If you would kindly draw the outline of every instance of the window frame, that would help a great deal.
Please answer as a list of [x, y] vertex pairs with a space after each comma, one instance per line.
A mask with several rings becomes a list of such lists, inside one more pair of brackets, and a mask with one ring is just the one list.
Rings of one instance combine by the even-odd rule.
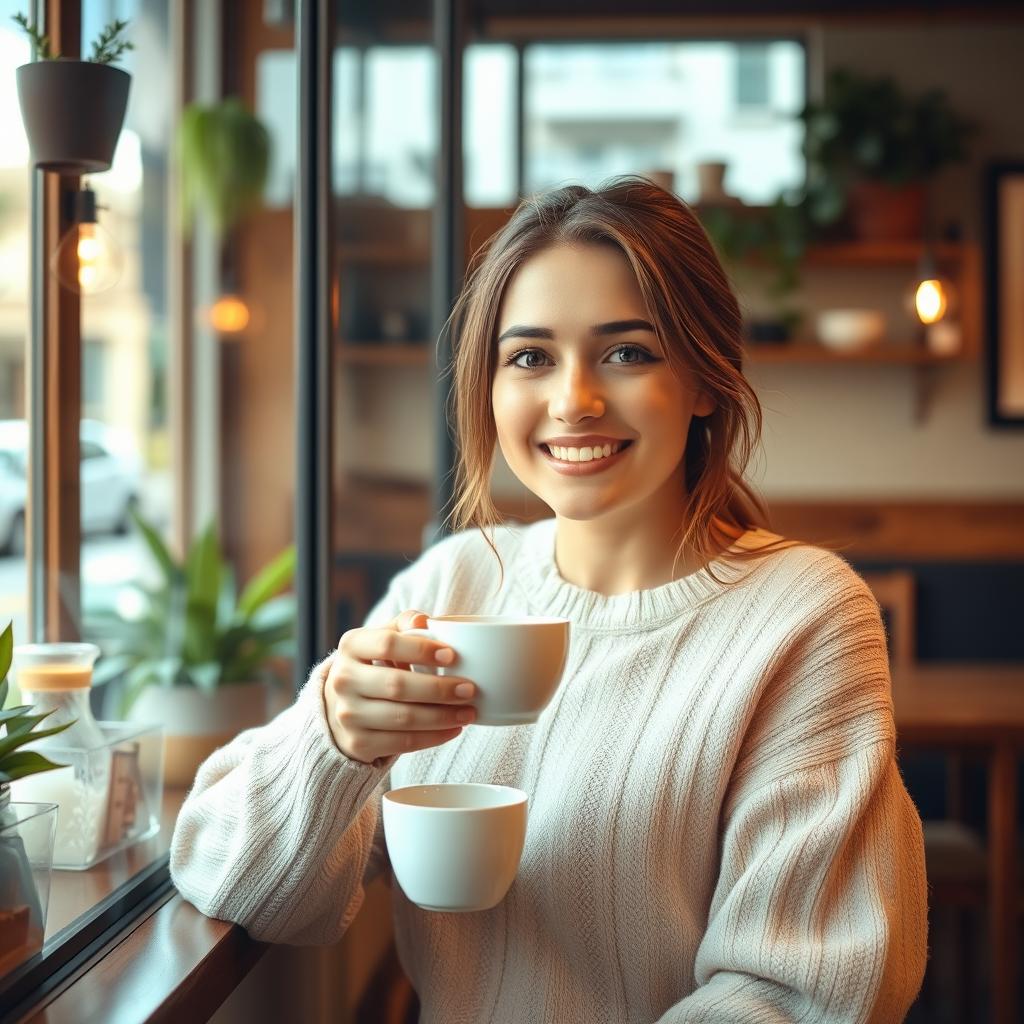
[[[79, 190], [81, 179], [31, 168], [30, 204], [30, 332], [26, 355], [26, 420], [29, 425], [27, 484], [29, 513], [25, 555], [28, 580], [28, 642], [78, 639], [81, 614], [80, 437], [83, 344], [80, 296], [60, 286], [49, 270], [47, 258], [70, 225], [69, 193]], [[140, 920], [173, 898], [175, 891], [169, 872], [169, 853], [163, 853], [46, 941], [41, 951], [0, 977], [0, 1003], [5, 1007], [2, 1020], [15, 1019], [48, 1000], [106, 952]], [[82, 0], [32, 0], [29, 20], [43, 26], [56, 51], [73, 58], [81, 55]], [[180, 436], [187, 406], [188, 335], [183, 333], [182, 352], [170, 352], [171, 379], [186, 383], [171, 391], [171, 415]], [[171, 45], [180, 56], [192, 22], [192, 4], [170, 4]], [[185, 103], [188, 65], [177, 69], [173, 101], [177, 109]], [[177, 274], [188, 272], [184, 244], [176, 243], [173, 263]], [[183, 530], [181, 496], [173, 512], [177, 534]], [[173, 467], [186, 484], [187, 455]]]

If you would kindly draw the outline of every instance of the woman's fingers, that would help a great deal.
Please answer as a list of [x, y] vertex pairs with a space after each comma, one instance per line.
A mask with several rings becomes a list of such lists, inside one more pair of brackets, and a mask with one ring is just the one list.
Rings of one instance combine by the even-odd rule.
[[339, 716], [342, 726], [351, 731], [366, 730], [396, 733], [442, 731], [460, 728], [475, 721], [476, 711], [472, 706], [460, 706], [408, 703], [351, 696]]
[[359, 662], [346, 664], [350, 692], [362, 697], [382, 701], [421, 704], [451, 704], [464, 705], [472, 700], [476, 693], [476, 687], [470, 680], [456, 676], [441, 676], [382, 665], [369, 665]]
[[427, 666], [449, 665], [455, 660], [455, 653], [447, 645], [423, 636], [403, 634], [391, 626], [377, 629], [360, 628], [348, 631], [340, 639], [337, 650], [347, 657], [369, 663], [376, 661], [390, 662], [398, 664], [417, 664]]
[[345, 746], [346, 755], [358, 761], [369, 764], [379, 758], [430, 748], [452, 740], [462, 732], [461, 728], [437, 731], [403, 732], [369, 731], [353, 735]]

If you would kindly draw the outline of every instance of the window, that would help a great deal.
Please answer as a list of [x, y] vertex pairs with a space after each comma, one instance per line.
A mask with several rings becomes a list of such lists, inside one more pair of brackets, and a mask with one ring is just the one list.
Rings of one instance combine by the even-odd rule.
[[762, 108], [769, 107], [771, 103], [769, 68], [769, 48], [763, 44], [742, 44], [736, 47], [736, 106], [742, 108]]
[[[116, 286], [108, 292], [80, 297], [82, 418], [79, 423], [79, 503], [81, 518], [78, 579], [60, 577], [72, 627], [85, 633], [81, 612], [97, 601], [116, 600], [122, 587], [152, 571], [147, 547], [130, 527], [129, 512], [140, 506], [162, 534], [168, 530], [175, 487], [169, 456], [167, 382], [169, 331], [166, 251], [171, 230], [167, 217], [168, 157], [172, 128], [170, 0], [81, 0], [83, 50], [113, 18], [127, 19], [133, 47], [117, 63], [132, 75], [128, 110], [111, 169], [82, 180], [97, 193], [100, 223], [121, 249], [122, 270]], [[23, 551], [32, 520], [25, 466], [35, 456], [36, 424], [26, 421], [28, 376], [24, 357], [31, 324], [28, 269], [33, 263], [32, 172], [16, 93], [14, 69], [31, 58], [28, 43], [10, 16], [29, 7], [20, 0], [0, 0], [0, 217], [0, 629], [13, 619], [15, 643], [52, 639], [53, 618], [47, 613], [49, 638], [35, 633], [28, 612], [28, 569]], [[136, 900], [168, 883], [164, 863], [170, 829], [103, 859], [85, 872], [60, 868], [52, 871], [42, 957], [15, 962], [1, 957], [0, 1002], [8, 1007], [71, 956], [71, 950], [117, 921]], [[117, 716], [116, 694], [94, 686], [91, 697], [97, 719]], [[38, 789], [19, 794], [15, 780], [12, 801], [59, 799]], [[41, 552], [34, 560], [52, 589], [52, 572]], [[75, 420], [78, 409], [71, 403], [57, 414]], [[19, 703], [15, 685], [9, 700]]]
[[[755, 44], [724, 41], [693, 42], [529, 44], [524, 51], [524, 189], [527, 193], [574, 181], [593, 186], [616, 174], [670, 171], [676, 191], [689, 202], [698, 199], [696, 165], [707, 160], [727, 162], [726, 189], [751, 205], [772, 202], [781, 191], [802, 181], [804, 173], [798, 113], [804, 101], [805, 52], [795, 41], [773, 41]], [[753, 108], [771, 114], [752, 121], [744, 115]]]

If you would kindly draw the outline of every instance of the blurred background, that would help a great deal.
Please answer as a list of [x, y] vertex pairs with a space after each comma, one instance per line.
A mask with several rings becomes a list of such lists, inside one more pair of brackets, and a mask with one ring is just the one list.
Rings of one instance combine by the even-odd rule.
[[[455, 455], [444, 419], [444, 352], [437, 335], [465, 267], [525, 194], [572, 181], [594, 186], [616, 173], [646, 174], [692, 205], [716, 244], [745, 311], [746, 370], [766, 410], [763, 444], [750, 471], [782, 533], [836, 546], [873, 585], [888, 623], [895, 684], [925, 665], [955, 672], [966, 722], [985, 666], [1024, 670], [1024, 118], [1024, 16], [1017, 4], [574, 2], [384, 0], [328, 6], [325, 74], [315, 81], [322, 159], [314, 206], [325, 254], [322, 274], [295, 245], [309, 126], [300, 122], [296, 5], [288, 0], [85, 0], [44, 5], [80, 53], [113, 18], [126, 19], [133, 48], [117, 63], [132, 75], [129, 107], [110, 170], [55, 183], [32, 171], [13, 70], [32, 59], [30, 40], [11, 19], [30, 5], [0, 0], [0, 624], [13, 620], [16, 640], [87, 636], [105, 648], [92, 698], [98, 715], [121, 718], [151, 689], [216, 691], [280, 676], [257, 720], [288, 700], [294, 666], [294, 605], [273, 605], [252, 631], [261, 656], [248, 666], [224, 665], [216, 687], [133, 628], [143, 619], [166, 628], [173, 579], [160, 555], [181, 562], [211, 528], [225, 601], [261, 573], [274, 593], [289, 589], [297, 531], [298, 451], [315, 446], [329, 469], [329, 519], [316, 543], [326, 562], [326, 644], [361, 621], [393, 575], [436, 537]], [[994, 927], [991, 805], [996, 743], [1003, 753], [998, 784], [1013, 817], [1001, 849], [1016, 861], [1020, 732], [969, 743], [924, 729], [901, 742], [901, 768], [929, 829], [934, 952], [914, 1021], [1018, 1020], [1020, 877], [1002, 857], [999, 900], [1014, 909]], [[292, 951], [271, 952], [214, 1019], [270, 1019], [269, 978], [317, 972], [316, 992], [335, 1020], [373, 1020], [374, 986], [389, 986], [387, 889], [378, 888], [342, 946], [298, 960]], [[55, 250], [69, 221], [60, 196], [84, 186], [94, 190], [107, 241], [95, 281], [41, 284], [39, 238]], [[326, 434], [310, 432], [297, 402], [299, 309], [317, 309]], [[511, 475], [498, 453], [492, 493], [505, 514], [527, 520], [550, 514]], [[175, 728], [185, 785], [198, 755], [253, 721], [234, 720], [197, 746], [187, 714]], [[31, 414], [34, 380], [48, 387], [47, 437]], [[32, 472], [50, 480], [43, 510], [30, 504]], [[1006, 698], [1023, 715], [1021, 689]]]

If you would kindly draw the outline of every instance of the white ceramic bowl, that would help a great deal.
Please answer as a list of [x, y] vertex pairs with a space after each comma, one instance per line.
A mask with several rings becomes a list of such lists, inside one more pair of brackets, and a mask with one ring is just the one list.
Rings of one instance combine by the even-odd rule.
[[827, 347], [839, 351], [857, 351], [879, 343], [883, 340], [886, 330], [886, 317], [881, 311], [870, 309], [832, 309], [819, 312], [816, 321], [816, 333], [820, 342]]

